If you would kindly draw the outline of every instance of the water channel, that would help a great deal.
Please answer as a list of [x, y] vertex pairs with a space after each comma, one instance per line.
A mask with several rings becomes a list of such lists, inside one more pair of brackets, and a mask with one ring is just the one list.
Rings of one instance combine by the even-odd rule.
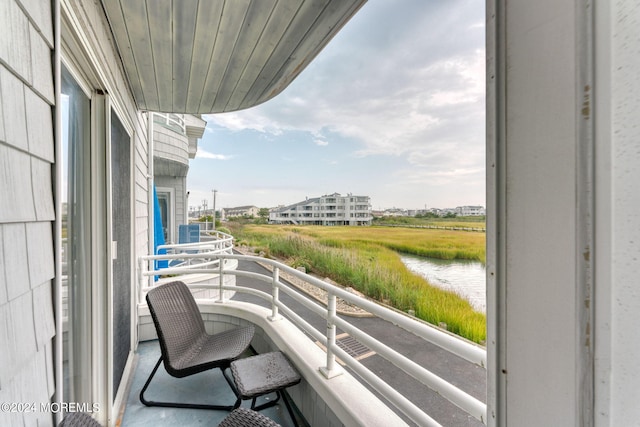
[[402, 260], [409, 270], [424, 277], [433, 285], [444, 289], [453, 291], [469, 301], [475, 309], [484, 313], [486, 312], [486, 274], [484, 265], [476, 261], [452, 260], [443, 260], [432, 258], [427, 258], [408, 255], [401, 255]]

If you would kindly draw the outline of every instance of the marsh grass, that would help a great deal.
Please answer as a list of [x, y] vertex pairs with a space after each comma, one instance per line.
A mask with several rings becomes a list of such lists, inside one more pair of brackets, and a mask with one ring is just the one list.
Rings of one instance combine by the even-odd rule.
[[417, 227], [421, 226], [444, 227], [473, 228], [477, 228], [486, 229], [486, 217], [482, 216], [470, 216], [468, 217], [463, 217], [445, 218], [447, 217], [431, 218], [401, 217], [392, 217], [374, 218], [373, 225], [387, 225], [402, 226]]
[[358, 242], [379, 244], [397, 252], [432, 258], [473, 260], [485, 263], [485, 233], [465, 232], [446, 230], [422, 229], [374, 226], [372, 227], [313, 227], [299, 231], [315, 237], [320, 241], [328, 245], [347, 245]]
[[308, 271], [324, 277], [328, 277], [345, 286], [350, 286], [370, 297], [403, 311], [414, 310], [416, 317], [436, 325], [445, 323], [449, 331], [478, 343], [486, 339], [486, 317], [473, 309], [470, 303], [455, 293], [431, 285], [424, 278], [409, 271], [401, 261], [398, 252], [448, 259], [471, 259], [484, 261], [484, 234], [438, 230], [422, 230], [379, 227], [306, 227], [247, 225], [231, 231], [240, 242], [257, 247], [268, 255], [285, 258], [288, 264], [294, 266], [304, 266]]

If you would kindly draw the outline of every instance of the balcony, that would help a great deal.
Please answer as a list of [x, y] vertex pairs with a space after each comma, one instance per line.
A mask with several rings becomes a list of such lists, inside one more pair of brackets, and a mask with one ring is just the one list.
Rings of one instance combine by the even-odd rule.
[[[257, 330], [252, 346], [258, 353], [279, 350], [285, 353], [301, 373], [303, 382], [287, 390], [303, 419], [312, 426], [339, 425], [395, 426], [400, 425], [481, 425], [486, 422], [486, 350], [404, 314], [388, 308], [273, 260], [230, 253], [226, 244], [224, 250], [183, 250], [170, 255], [141, 257], [138, 290], [139, 362], [124, 415], [124, 425], [136, 425], [138, 418], [153, 418], [156, 426], [160, 419], [174, 420], [167, 423], [172, 426], [182, 417], [190, 417], [184, 411], [142, 407], [137, 398], [140, 387], [138, 377], [146, 377], [157, 351], [153, 328], [144, 299], [145, 293], [159, 282], [150, 279], [159, 275], [171, 275], [170, 280], [184, 280], [197, 294], [196, 298], [207, 327], [211, 333], [251, 322]], [[194, 392], [212, 399], [215, 390], [228, 390], [224, 383], [219, 387], [212, 386], [213, 379], [194, 379]], [[155, 271], [153, 265], [163, 258], [177, 266]], [[286, 426], [289, 421], [285, 410], [281, 415], [277, 412], [267, 414]], [[227, 414], [204, 414], [212, 425]], [[193, 277], [209, 277], [206, 281], [193, 280]]]

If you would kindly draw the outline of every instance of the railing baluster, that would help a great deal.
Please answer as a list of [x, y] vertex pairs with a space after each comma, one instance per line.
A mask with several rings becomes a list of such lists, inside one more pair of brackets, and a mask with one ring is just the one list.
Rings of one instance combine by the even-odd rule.
[[219, 258], [218, 257], [219, 269], [219, 299], [215, 302], [220, 303], [224, 303], [224, 292], [223, 288], [224, 284], [224, 260]]
[[334, 293], [328, 292], [327, 311], [327, 331], [326, 335], [327, 341], [326, 359], [327, 363], [327, 367], [321, 367], [320, 370], [326, 378], [332, 378], [342, 373], [342, 370], [336, 368], [335, 359], [334, 348], [336, 344], [336, 327], [334, 321], [336, 314], [336, 297]]
[[269, 318], [269, 320], [274, 321], [279, 320], [280, 318], [278, 310], [277, 302], [279, 301], [279, 285], [278, 287], [279, 279], [279, 268], [274, 266], [272, 274], [272, 295], [273, 299], [272, 304], [272, 314]]

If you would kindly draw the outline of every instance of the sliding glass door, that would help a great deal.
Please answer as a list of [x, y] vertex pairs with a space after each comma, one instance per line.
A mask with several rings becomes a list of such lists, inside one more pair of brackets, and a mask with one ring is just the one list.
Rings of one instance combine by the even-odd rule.
[[113, 383], [111, 400], [114, 401], [123, 376], [131, 350], [132, 296], [132, 259], [131, 184], [131, 139], [125, 128], [113, 109], [110, 114], [111, 188], [111, 204], [112, 256], [113, 260], [112, 269], [112, 320], [112, 349]]
[[63, 346], [63, 398], [65, 402], [92, 402], [91, 362], [92, 348], [91, 332], [92, 320], [92, 293], [91, 186], [91, 100], [72, 76], [68, 69], [63, 67], [62, 74], [61, 104], [62, 112], [62, 213], [62, 264]]

